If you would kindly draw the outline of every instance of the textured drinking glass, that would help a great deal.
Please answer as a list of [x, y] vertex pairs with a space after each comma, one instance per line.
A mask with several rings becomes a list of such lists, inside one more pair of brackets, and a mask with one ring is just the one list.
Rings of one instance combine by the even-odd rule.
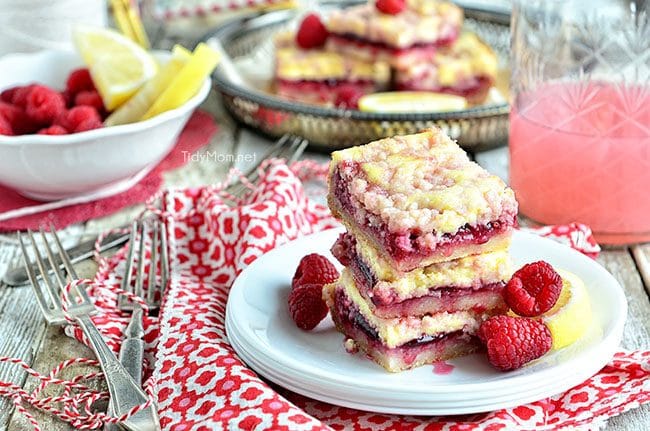
[[510, 137], [510, 182], [517, 195], [522, 213], [535, 221], [546, 224], [581, 222], [590, 226], [599, 242], [614, 244], [650, 241], [650, 40], [649, 1], [607, 0], [514, 0], [512, 19], [512, 99]]

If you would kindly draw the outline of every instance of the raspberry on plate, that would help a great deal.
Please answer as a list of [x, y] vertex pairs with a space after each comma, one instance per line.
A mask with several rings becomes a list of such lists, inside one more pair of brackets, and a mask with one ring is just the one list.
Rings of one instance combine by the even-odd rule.
[[93, 108], [89, 106], [77, 106], [64, 113], [57, 119], [56, 124], [60, 125], [72, 132], [78, 132], [101, 127], [101, 119], [97, 111]]
[[288, 297], [288, 304], [290, 315], [298, 327], [304, 330], [310, 330], [314, 328], [324, 319], [328, 312], [327, 306], [322, 297], [322, 284], [310, 283], [306, 283], [292, 289]]
[[527, 264], [514, 273], [511, 279], [508, 283], [504, 292], [504, 298], [509, 307], [518, 315], [528, 317], [532, 317], [537, 316], [551, 309], [558, 299], [563, 285], [561, 277], [548, 262], [541, 261]]
[[303, 257], [300, 262], [292, 280], [292, 289], [295, 289], [300, 286], [307, 284], [318, 284], [322, 286], [325, 284], [331, 283], [337, 280], [339, 276], [339, 273], [332, 263], [325, 257], [316, 253], [312, 253]]
[[35, 122], [41, 124], [52, 124], [65, 110], [65, 101], [62, 95], [54, 90], [43, 85], [34, 85], [29, 92], [26, 99], [25, 110], [29, 118]]
[[309, 49], [324, 46], [328, 36], [328, 31], [318, 16], [317, 14], [311, 13], [304, 18], [300, 26], [296, 35], [296, 42], [302, 49]]
[[72, 97], [83, 91], [91, 91], [95, 90], [95, 87], [92, 78], [88, 69], [86, 68], [81, 68], [75, 70], [70, 73], [66, 82], [66, 91], [69, 92]]
[[377, 0], [375, 4], [377, 9], [381, 12], [385, 14], [395, 15], [400, 13], [406, 9], [406, 4], [405, 0]]
[[542, 323], [536, 320], [528, 318], [501, 315], [492, 317], [483, 322], [479, 328], [478, 335], [482, 341], [486, 344], [489, 362], [498, 369], [504, 371], [517, 369], [529, 362], [542, 356], [550, 350], [552, 343], [552, 338], [549, 329]]
[[44, 128], [38, 131], [37, 134], [42, 135], [66, 135], [69, 133], [64, 127], [54, 124], [56, 125], [49, 126], [51, 127]]

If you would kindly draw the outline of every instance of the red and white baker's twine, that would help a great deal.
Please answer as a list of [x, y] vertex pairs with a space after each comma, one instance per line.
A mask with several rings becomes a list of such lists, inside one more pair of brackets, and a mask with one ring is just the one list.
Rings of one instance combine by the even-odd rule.
[[[55, 367], [48, 375], [44, 375], [34, 370], [26, 363], [19, 359], [4, 356], [0, 356], [0, 362], [14, 364], [21, 368], [29, 375], [40, 381], [39, 385], [30, 393], [16, 384], [0, 380], [0, 396], [11, 399], [17, 411], [23, 415], [33, 427], [35, 431], [41, 431], [42, 429], [32, 414], [25, 408], [26, 404], [40, 410], [51, 414], [81, 430], [89, 430], [100, 429], [107, 423], [118, 423], [151, 406], [154, 401], [154, 390], [155, 382], [150, 378], [144, 388], [148, 398], [147, 402], [133, 408], [125, 414], [119, 417], [113, 417], [101, 412], [93, 411], [93, 406], [97, 401], [110, 399], [108, 392], [95, 390], [79, 382], [103, 378], [103, 373], [99, 371], [76, 376], [70, 380], [61, 379], [56, 377], [62, 370], [73, 365], [99, 366], [99, 362], [93, 359], [83, 358], [77, 358], [64, 361]], [[71, 290], [88, 286], [110, 290], [116, 295], [124, 295], [130, 300], [138, 303], [146, 313], [149, 308], [143, 299], [118, 287], [105, 284], [100, 280], [81, 279], [72, 281], [62, 291], [62, 306], [65, 319], [74, 324], [74, 318], [67, 312], [72, 300], [70, 294]], [[62, 395], [45, 397], [40, 396], [49, 385], [57, 385], [63, 388]], [[110, 266], [107, 259], [100, 258], [97, 247], [95, 257], [101, 269]], [[97, 240], [102, 241], [104, 235]], [[119, 252], [124, 254], [124, 249]]]
[[[44, 375], [34, 370], [26, 363], [19, 359], [4, 356], [0, 356], [0, 362], [14, 364], [21, 368], [29, 375], [40, 381], [39, 385], [30, 393], [14, 383], [0, 381], [0, 395], [11, 399], [15, 406], [17, 411], [24, 415], [36, 431], [40, 431], [42, 429], [32, 414], [24, 407], [25, 403], [39, 410], [47, 412], [81, 430], [92, 430], [101, 428], [105, 423], [116, 423], [121, 422], [140, 411], [149, 407], [153, 401], [153, 383], [144, 388], [150, 400], [145, 403], [135, 407], [125, 414], [119, 417], [112, 417], [100, 412], [93, 412], [92, 407], [98, 400], [108, 400], [109, 396], [108, 392], [95, 390], [79, 382], [102, 378], [104, 373], [94, 372], [77, 376], [70, 380], [61, 379], [56, 377], [64, 369], [73, 365], [100, 366], [97, 360], [85, 358], [75, 358], [64, 361], [55, 367], [48, 375]], [[40, 397], [41, 393], [50, 385], [58, 385], [63, 387], [63, 394], [58, 396]]]

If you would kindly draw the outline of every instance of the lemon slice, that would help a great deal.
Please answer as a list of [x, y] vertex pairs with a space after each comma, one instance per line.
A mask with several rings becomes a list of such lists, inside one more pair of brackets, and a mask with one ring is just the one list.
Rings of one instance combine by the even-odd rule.
[[591, 324], [592, 320], [592, 312], [589, 297], [583, 281], [576, 275], [564, 270], [557, 270], [563, 281], [563, 287], [557, 302], [552, 308], [541, 316], [541, 320], [546, 324], [550, 331], [553, 339], [552, 349], [556, 350], [567, 346], [578, 340], [587, 330]]
[[82, 26], [77, 26], [74, 32], [74, 42], [83, 60], [89, 68], [92, 77], [107, 110], [112, 111], [127, 100], [148, 80], [156, 74], [158, 67], [156, 61], [145, 49], [121, 34], [111, 29]]
[[177, 44], [172, 51], [172, 56], [168, 62], [162, 66], [158, 73], [141, 87], [134, 96], [112, 113], [104, 122], [104, 126], [111, 126], [131, 123], [139, 121], [152, 105], [159, 95], [163, 93], [191, 57], [191, 52]]
[[200, 43], [195, 49], [190, 58], [170, 83], [168, 87], [162, 92], [152, 105], [142, 117], [141, 120], [147, 119], [169, 110], [174, 109], [182, 105], [188, 100], [194, 96], [201, 87], [206, 78], [214, 69], [218, 63], [219, 59], [219, 54], [214, 50], [204, 43]]
[[359, 99], [359, 110], [369, 112], [395, 113], [410, 112], [444, 112], [462, 110], [467, 107], [467, 102], [465, 98], [459, 96], [440, 93], [428, 92], [386, 92], [382, 93], [376, 93], [363, 96]]

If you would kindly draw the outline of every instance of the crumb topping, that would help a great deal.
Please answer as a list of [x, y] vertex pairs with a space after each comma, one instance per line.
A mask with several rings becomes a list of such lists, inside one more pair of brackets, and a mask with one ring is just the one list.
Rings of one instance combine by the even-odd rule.
[[426, 244], [445, 234], [453, 234], [465, 225], [482, 225], [498, 219], [502, 214], [517, 214], [517, 205], [513, 191], [499, 178], [489, 173], [475, 163], [470, 161], [464, 151], [437, 128], [422, 133], [385, 139], [333, 153], [331, 171], [338, 169], [352, 196], [367, 212], [376, 216], [387, 225], [389, 231], [401, 234], [413, 231], [422, 236], [422, 241]]

